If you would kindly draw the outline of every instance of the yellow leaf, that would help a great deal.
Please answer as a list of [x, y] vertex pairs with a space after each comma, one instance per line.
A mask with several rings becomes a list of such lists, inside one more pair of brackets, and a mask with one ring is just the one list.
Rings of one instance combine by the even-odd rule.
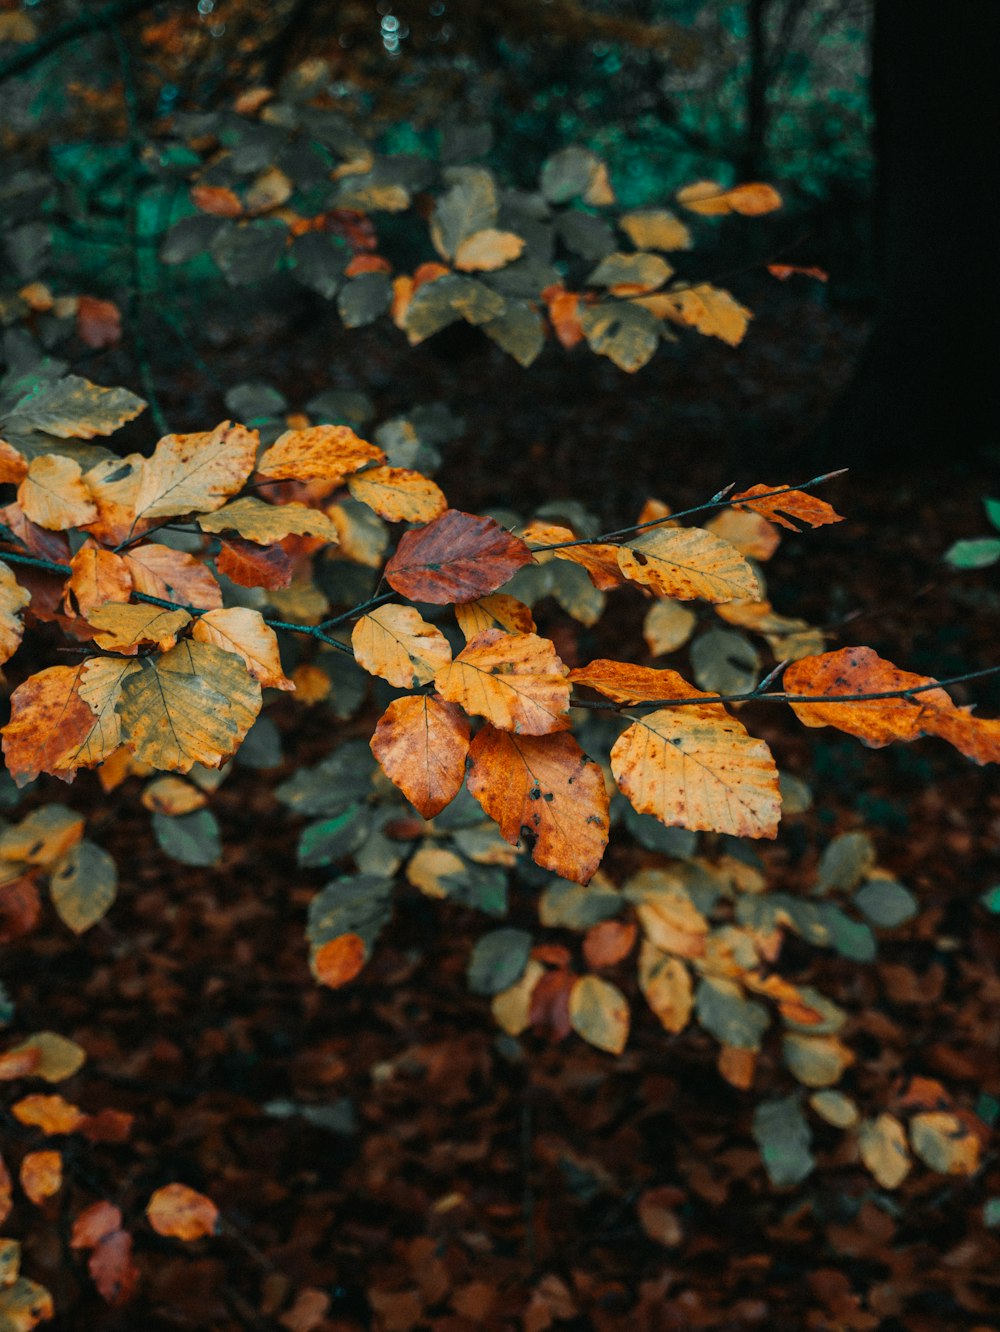
[[932, 1169], [944, 1174], [971, 1175], [978, 1169], [980, 1162], [980, 1140], [966, 1123], [955, 1114], [944, 1111], [932, 1111], [914, 1115], [909, 1124], [909, 1133], [914, 1153]]
[[174, 776], [166, 775], [153, 780], [143, 790], [141, 801], [146, 809], [173, 817], [192, 812], [205, 806], [208, 798], [203, 792], [189, 782]]
[[27, 1153], [22, 1160], [19, 1174], [21, 1186], [29, 1200], [39, 1206], [59, 1191], [62, 1185], [62, 1156], [57, 1150], [42, 1150]]
[[341, 484], [345, 478], [370, 462], [383, 462], [385, 456], [382, 449], [362, 439], [348, 426], [321, 425], [302, 430], [290, 430], [281, 435], [262, 457], [257, 471], [262, 477], [271, 479], [326, 480], [333, 486]]
[[486, 630], [497, 629], [510, 633], [526, 634], [533, 633], [536, 627], [531, 611], [526, 605], [508, 594], [495, 593], [474, 601], [457, 604], [454, 609], [459, 626], [467, 642]]
[[780, 543], [781, 537], [779, 530], [761, 514], [741, 511], [728, 507], [707, 521], [704, 528], [732, 545], [744, 555], [762, 561], [768, 560], [774, 553]]
[[677, 650], [688, 641], [697, 622], [694, 612], [673, 599], [664, 597], [655, 601], [646, 614], [643, 626], [643, 635], [650, 652], [654, 656], [666, 654]]
[[31, 1070], [30, 1076], [40, 1078], [52, 1084], [61, 1082], [73, 1076], [82, 1066], [86, 1059], [86, 1053], [78, 1044], [54, 1032], [43, 1031], [29, 1037], [7, 1051], [7, 1055], [25, 1052], [38, 1051], [38, 1061]]
[[147, 604], [132, 604], [108, 603], [92, 610], [87, 621], [96, 631], [95, 640], [100, 647], [134, 656], [142, 644], [154, 644], [164, 652], [173, 646], [179, 633], [192, 619], [185, 610], [167, 610]]
[[435, 483], [418, 472], [402, 468], [382, 466], [356, 473], [348, 479], [348, 487], [353, 498], [365, 504], [385, 520], [426, 523], [439, 516], [447, 507], [447, 501], [443, 493]]
[[650, 1008], [667, 1031], [677, 1034], [687, 1026], [693, 1009], [694, 999], [690, 971], [681, 960], [662, 951], [648, 939], [643, 942], [640, 950], [638, 974], [639, 984]]
[[558, 657], [551, 642], [532, 634], [509, 635], [500, 630], [488, 630], [471, 640], [453, 662], [438, 672], [435, 683], [442, 697], [463, 707], [466, 712], [483, 716], [499, 729], [530, 735], [542, 735], [567, 728], [570, 688], [567, 678], [568, 670]]
[[57, 531], [80, 526], [93, 521], [97, 516], [97, 510], [83, 477], [79, 463], [72, 459], [54, 454], [44, 454], [31, 460], [26, 476], [18, 488], [17, 497], [24, 514], [33, 522], [44, 528]]
[[433, 626], [425, 622], [414, 607], [391, 604], [379, 607], [360, 618], [353, 629], [351, 641], [358, 664], [371, 674], [382, 677], [397, 688], [416, 688], [431, 681], [439, 671], [451, 662], [451, 649], [443, 634]]
[[161, 657], [142, 659], [141, 668], [125, 680], [122, 692], [121, 717], [127, 745], [137, 757], [158, 769], [188, 772], [195, 763], [217, 768], [236, 751], [260, 710], [261, 698], [260, 685], [251, 678], [240, 658], [211, 644], [184, 641]]
[[703, 283], [671, 293], [683, 322], [694, 327], [703, 335], [716, 337], [732, 346], [738, 345], [745, 335], [752, 313], [736, 301], [728, 291]]
[[529, 1027], [531, 1020], [530, 1015], [532, 994], [538, 982], [545, 973], [545, 967], [537, 960], [529, 958], [523, 974], [515, 984], [495, 995], [490, 1003], [493, 1015], [499, 1026], [510, 1035], [517, 1036], [521, 1034]]
[[712, 602], [724, 602], [736, 599], [755, 599], [759, 594], [759, 583], [753, 570], [744, 557], [729, 543], [699, 528], [671, 528], [655, 527], [641, 533], [619, 548], [619, 566], [628, 579], [648, 587], [658, 596], [669, 596], [683, 601], [699, 598]]
[[128, 603], [133, 587], [131, 573], [123, 558], [111, 551], [89, 544], [80, 549], [71, 560], [72, 573], [67, 582], [65, 600], [68, 608], [73, 606], [84, 619], [96, 607], [111, 602]]
[[520, 256], [525, 246], [525, 239], [513, 233], [490, 227], [475, 232], [467, 236], [458, 244], [454, 258], [454, 267], [461, 271], [495, 271]]
[[365, 505], [352, 498], [331, 505], [327, 511], [336, 529], [340, 547], [339, 554], [344, 558], [371, 568], [380, 568], [389, 539], [388, 529], [382, 519]]
[[630, 1023], [630, 1013], [627, 999], [617, 987], [602, 978], [592, 975], [581, 976], [574, 984], [569, 994], [569, 1018], [572, 1028], [589, 1043], [610, 1053], [621, 1054], [627, 1042]]
[[9, 660], [20, 644], [23, 634], [23, 625], [17, 614], [31, 601], [30, 595], [17, 581], [13, 573], [6, 564], [0, 563], [0, 664]]
[[209, 1198], [180, 1183], [171, 1183], [156, 1190], [151, 1197], [146, 1209], [146, 1214], [152, 1228], [159, 1234], [189, 1241], [213, 1234], [217, 1228], [219, 1215], [217, 1207]]
[[231, 502], [211, 515], [202, 515], [196, 520], [203, 531], [214, 533], [233, 531], [245, 539], [261, 545], [273, 544], [290, 535], [315, 535], [335, 544], [338, 538], [335, 525], [325, 513], [301, 503], [271, 504], [256, 498], [244, 497]]
[[98, 540], [110, 545], [115, 545], [145, 530], [151, 523], [136, 519], [136, 505], [146, 460], [141, 454], [131, 454], [124, 458], [108, 458], [97, 464], [85, 473], [84, 480], [96, 509], [96, 517], [84, 526]]
[[638, 250], [651, 250], [668, 251], [691, 248], [691, 237], [688, 228], [672, 213], [667, 210], [651, 209], [636, 211], [624, 214], [618, 219], [618, 224]]
[[907, 1145], [906, 1135], [902, 1124], [891, 1114], [883, 1113], [874, 1120], [865, 1121], [860, 1127], [858, 1137], [860, 1155], [863, 1163], [883, 1188], [894, 1189], [900, 1185], [909, 1173], [912, 1164]]
[[666, 825], [723, 832], [736, 836], [775, 837], [781, 812], [777, 768], [765, 743], [748, 735], [742, 725], [719, 705], [693, 705], [659, 710], [634, 722], [617, 740], [611, 752], [611, 767], [619, 787], [639, 813], [650, 813]]
[[52, 869], [49, 884], [50, 895], [59, 918], [78, 935], [88, 929], [107, 913], [117, 893], [117, 869], [113, 859], [106, 851], [85, 839], [69, 850]]
[[211, 432], [165, 436], [158, 443], [152, 456], [145, 460], [135, 497], [135, 510], [138, 518], [147, 520], [189, 513], [203, 513], [219, 509], [229, 497], [241, 490], [253, 469], [260, 438], [257, 433], [225, 420]]
[[197, 641], [211, 644], [242, 659], [252, 677], [264, 687], [292, 690], [295, 686], [285, 675], [281, 665], [277, 636], [258, 611], [241, 607], [210, 610], [195, 621], [192, 636]]
[[82, 816], [62, 805], [53, 803], [43, 806], [27, 815], [16, 825], [5, 827], [0, 835], [0, 858], [48, 867], [80, 840], [83, 835], [85, 822]]

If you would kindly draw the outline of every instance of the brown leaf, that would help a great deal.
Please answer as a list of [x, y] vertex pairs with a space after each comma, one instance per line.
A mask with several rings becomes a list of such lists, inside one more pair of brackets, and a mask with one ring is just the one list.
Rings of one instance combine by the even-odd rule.
[[488, 630], [471, 640], [453, 662], [438, 673], [435, 683], [442, 697], [463, 707], [466, 712], [483, 716], [497, 728], [528, 735], [543, 735], [567, 729], [570, 691], [567, 669], [558, 657], [551, 642], [532, 634], [512, 635], [499, 630]]
[[461, 789], [469, 746], [469, 723], [459, 708], [427, 695], [419, 695], [396, 700], [387, 708], [377, 725], [369, 747], [389, 778], [425, 818], [432, 818], [448, 805]]
[[294, 570], [294, 563], [290, 556], [278, 545], [263, 547], [237, 537], [229, 537], [220, 539], [220, 549], [214, 560], [217, 571], [241, 587], [259, 587], [271, 590], [291, 586]]
[[347, 426], [322, 425], [300, 430], [287, 431], [265, 452], [258, 467], [259, 476], [270, 479], [319, 480], [328, 482], [331, 488], [338, 486], [350, 475], [371, 462], [383, 462], [385, 457], [383, 450], [358, 436]]
[[[856, 736], [872, 747], [881, 747], [897, 740], [913, 740], [921, 734], [924, 715], [930, 707], [955, 708], [944, 690], [930, 690], [910, 698], [893, 698], [846, 703], [824, 702], [790, 704], [796, 716], [805, 726], [818, 727], [828, 725]], [[803, 659], [786, 668], [783, 679], [784, 689], [791, 695], [846, 695], [891, 691], [935, 683], [932, 679], [902, 671], [867, 647], [846, 647], [837, 651]]]
[[775, 838], [781, 811], [777, 768], [765, 743], [748, 735], [742, 725], [717, 704], [662, 709], [635, 721], [618, 739], [611, 752], [611, 767], [619, 787], [639, 813], [650, 813], [667, 825], [724, 832], [737, 836]]
[[190, 513], [203, 513], [217, 510], [244, 485], [253, 469], [259, 442], [258, 433], [225, 420], [212, 431], [181, 435], [171, 434], [160, 439], [152, 456], [144, 461], [135, 495], [135, 512], [138, 518], [148, 520]]
[[595, 970], [614, 966], [626, 958], [634, 946], [637, 935], [637, 928], [634, 923], [607, 920], [590, 927], [583, 940], [583, 953], [588, 966]]
[[738, 508], [752, 511], [775, 523], [794, 531], [801, 531], [806, 527], [813, 527], [845, 521], [828, 503], [804, 491], [791, 490], [779, 495], [772, 495], [768, 498], [754, 498], [782, 488], [778, 485], [770, 486], [759, 484], [733, 496], [731, 501], [747, 501]]
[[584, 685], [597, 691], [617, 702], [626, 703], [648, 702], [680, 698], [700, 698], [711, 699], [712, 695], [703, 693], [687, 683], [678, 673], [668, 669], [658, 669], [605, 659], [596, 659], [586, 666], [573, 669], [568, 677], [573, 684]]
[[243, 214], [243, 206], [237, 195], [227, 187], [201, 184], [195, 184], [190, 191], [191, 202], [202, 212], [214, 216], [226, 218], [236, 218]]
[[311, 970], [316, 979], [330, 988], [339, 988], [348, 983], [362, 970], [367, 959], [367, 949], [363, 939], [355, 933], [346, 933], [325, 942], [311, 954]]
[[37, 924], [41, 911], [41, 900], [34, 878], [34, 871], [0, 886], [0, 943], [8, 943], [30, 932]]
[[120, 309], [112, 302], [84, 295], [79, 297], [76, 316], [78, 336], [87, 346], [97, 349], [112, 347], [120, 343], [122, 331], [122, 318]]
[[570, 995], [578, 978], [571, 972], [562, 969], [548, 971], [540, 977], [532, 989], [529, 1008], [530, 1024], [535, 1031], [555, 1042], [563, 1041], [572, 1029], [569, 1012]]
[[493, 591], [511, 578], [520, 567], [532, 562], [531, 552], [525, 544], [492, 520], [450, 509], [423, 528], [405, 533], [385, 569], [385, 580], [398, 592], [413, 600], [441, 604], [473, 601]]
[[104, 1238], [120, 1228], [122, 1224], [122, 1214], [119, 1208], [106, 1201], [99, 1201], [85, 1208], [74, 1220], [69, 1245], [74, 1248], [92, 1249]]
[[88, 1261], [88, 1270], [100, 1295], [109, 1305], [116, 1307], [127, 1303], [135, 1293], [139, 1279], [139, 1271], [132, 1259], [132, 1235], [118, 1228], [103, 1237], [94, 1248]]
[[86, 544], [71, 559], [72, 573], [66, 584], [66, 605], [72, 614], [73, 606], [84, 619], [96, 607], [109, 602], [128, 602], [133, 586], [131, 573], [125, 560], [119, 555], [92, 544]]
[[600, 863], [609, 835], [608, 797], [600, 767], [586, 756], [572, 737], [564, 733], [552, 735], [512, 735], [486, 724], [473, 739], [469, 753], [468, 788], [499, 827], [502, 836], [512, 844], [526, 843], [535, 862], [570, 880], [587, 883]]
[[287, 691], [294, 689], [293, 683], [285, 676], [281, 663], [277, 636], [258, 611], [241, 606], [208, 611], [196, 620], [192, 632], [193, 640], [211, 644], [241, 658], [251, 676], [263, 686]]
[[157, 1189], [152, 1195], [146, 1209], [146, 1214], [152, 1228], [159, 1234], [189, 1241], [201, 1238], [215, 1233], [218, 1227], [219, 1214], [216, 1206], [209, 1198], [181, 1183], [174, 1182]]
[[11, 695], [11, 718], [2, 730], [7, 767], [17, 784], [24, 785], [43, 771], [70, 781], [76, 768], [97, 766], [120, 744], [120, 725], [115, 706], [120, 695], [121, 683], [137, 663], [95, 657], [79, 666], [53, 666], [27, 679]]

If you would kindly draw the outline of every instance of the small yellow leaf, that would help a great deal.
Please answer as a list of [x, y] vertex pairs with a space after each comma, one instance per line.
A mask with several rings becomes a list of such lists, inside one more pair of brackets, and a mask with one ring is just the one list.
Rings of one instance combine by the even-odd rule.
[[415, 608], [390, 603], [377, 608], [359, 619], [352, 632], [352, 644], [358, 664], [369, 673], [383, 678], [396, 687], [405, 689], [416, 688], [431, 681], [439, 671], [451, 662], [451, 649], [444, 635], [435, 627], [425, 622]]

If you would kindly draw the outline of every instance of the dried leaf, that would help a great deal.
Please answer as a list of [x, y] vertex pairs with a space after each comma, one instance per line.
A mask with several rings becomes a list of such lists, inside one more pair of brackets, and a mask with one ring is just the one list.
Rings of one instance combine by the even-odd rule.
[[222, 606], [222, 594], [216, 579], [205, 565], [192, 554], [154, 543], [137, 546], [127, 552], [124, 558], [137, 592], [197, 609], [210, 610]]
[[544, 735], [567, 728], [570, 691], [567, 669], [559, 659], [551, 642], [532, 634], [512, 635], [499, 630], [488, 630], [471, 640], [453, 662], [438, 673], [435, 684], [442, 697], [463, 707], [466, 712], [483, 716], [499, 729], [529, 735]]
[[388, 603], [360, 617], [353, 630], [351, 640], [357, 662], [365, 670], [386, 680], [397, 688], [417, 688], [431, 681], [437, 673], [451, 662], [451, 649], [443, 634], [435, 627], [425, 622], [414, 607]]
[[48, 1135], [58, 1135], [71, 1133], [79, 1129], [87, 1118], [79, 1108], [65, 1100], [62, 1096], [35, 1094], [23, 1098], [11, 1107], [12, 1112], [17, 1120], [26, 1126], [38, 1128]]
[[21, 1186], [30, 1201], [39, 1206], [59, 1191], [62, 1185], [62, 1157], [60, 1152], [52, 1150], [41, 1150], [27, 1153], [22, 1160], [19, 1175]]
[[468, 787], [488, 815], [496, 821], [504, 838], [512, 844], [526, 843], [535, 862], [567, 879], [586, 884], [599, 866], [608, 838], [608, 797], [600, 767], [585, 755], [571, 735], [511, 735], [488, 724], [473, 739], [469, 753]]
[[80, 549], [71, 560], [72, 573], [66, 584], [67, 609], [72, 605], [85, 620], [93, 608], [111, 602], [128, 603], [133, 587], [132, 577], [128, 565], [119, 554], [88, 544]]
[[427, 695], [421, 695], [394, 700], [377, 723], [370, 749], [386, 774], [425, 818], [432, 818], [450, 803], [461, 789], [469, 746], [469, 724], [459, 708]]
[[[286, 588], [291, 585], [294, 572], [294, 562], [281, 546], [276, 545], [263, 547], [241, 538], [232, 537], [220, 539], [220, 549], [214, 560], [217, 571], [241, 587], [258, 587], [270, 590]], [[333, 527], [334, 539], [338, 535]]]
[[912, 1164], [907, 1145], [905, 1130], [899, 1120], [890, 1114], [884, 1113], [861, 1124], [858, 1135], [859, 1150], [862, 1162], [883, 1188], [892, 1189], [898, 1188], [910, 1171]]
[[117, 868], [112, 855], [93, 843], [83, 840], [65, 854], [53, 867], [50, 875], [49, 890], [53, 904], [61, 920], [75, 933], [82, 933], [104, 917], [115, 899], [118, 883]]
[[9, 660], [20, 644], [23, 634], [23, 625], [17, 614], [31, 601], [30, 594], [18, 582], [8, 566], [0, 561], [0, 665]]
[[58, 531], [82, 526], [95, 520], [98, 512], [83, 477], [80, 464], [72, 459], [55, 454], [44, 454], [31, 460], [26, 476], [18, 487], [17, 498], [23, 512], [29, 520], [48, 530]]
[[246, 540], [266, 546], [277, 542], [290, 535], [307, 535], [318, 536], [333, 544], [338, 540], [336, 527], [325, 513], [298, 502], [274, 504], [252, 497], [243, 497], [230, 502], [210, 515], [200, 515], [197, 520], [199, 527], [204, 531], [212, 533], [234, 532]]
[[507, 594], [496, 593], [471, 602], [461, 603], [455, 606], [456, 619], [467, 642], [486, 630], [497, 629], [510, 633], [523, 634], [533, 633], [536, 627], [531, 611], [524, 603]]
[[165, 610], [155, 605], [109, 603], [92, 609], [87, 622], [95, 631], [95, 641], [101, 648], [134, 656], [142, 645], [153, 644], [163, 652], [173, 647], [179, 634], [191, 621], [191, 617], [186, 610]]
[[118, 1228], [102, 1238], [94, 1248], [88, 1262], [88, 1270], [100, 1295], [110, 1305], [119, 1306], [129, 1302], [136, 1290], [140, 1274], [132, 1259], [132, 1235]]
[[259, 474], [266, 479], [322, 480], [329, 483], [331, 487], [338, 486], [350, 475], [371, 462], [384, 462], [385, 455], [382, 449], [359, 437], [350, 427], [343, 425], [320, 425], [301, 430], [293, 430], [283, 433], [264, 454], [258, 467]]
[[403, 521], [425, 524], [438, 517], [447, 509], [447, 501], [441, 489], [432, 481], [418, 472], [399, 467], [379, 466], [356, 473], [348, 479], [348, 488], [353, 498], [365, 504], [386, 521]]
[[651, 654], [657, 656], [676, 651], [688, 641], [698, 620], [693, 611], [671, 598], [664, 597], [655, 601], [646, 614], [643, 625], [643, 636]]
[[758, 182], [745, 183], [726, 189], [712, 181], [702, 181], [682, 188], [676, 195], [677, 200], [691, 211], [704, 215], [722, 215], [734, 212], [749, 216], [757, 216], [771, 212], [783, 206], [781, 196], [773, 186]]
[[682, 600], [699, 598], [715, 603], [743, 599], [755, 599], [760, 593], [759, 583], [753, 569], [735, 547], [702, 529], [656, 527], [641, 533], [619, 548], [619, 565], [626, 577], [649, 588], [658, 596], [667, 596]]
[[250, 675], [263, 686], [292, 691], [294, 684], [285, 676], [281, 663], [277, 636], [258, 611], [242, 607], [233, 607], [209, 611], [196, 620], [192, 632], [193, 639], [200, 642], [212, 644], [226, 652], [237, 656], [243, 661]]
[[738, 346], [745, 335], [752, 313], [733, 298], [729, 292], [706, 283], [701, 283], [669, 294], [669, 298], [683, 323], [694, 327], [705, 336], [714, 336], [732, 346]]
[[157, 1189], [152, 1195], [146, 1209], [146, 1214], [152, 1228], [159, 1234], [187, 1241], [198, 1239], [215, 1233], [218, 1228], [219, 1213], [217, 1207], [209, 1198], [181, 1183], [174, 1182]]
[[782, 488], [780, 485], [770, 486], [759, 484], [732, 496], [732, 502], [747, 501], [738, 508], [754, 512], [773, 522], [791, 530], [797, 531], [843, 521], [843, 517], [836, 512], [831, 505], [815, 496], [803, 491], [789, 490], [779, 495], [772, 495], [768, 498], [754, 498]]
[[399, 593], [413, 600], [441, 604], [472, 601], [484, 596], [508, 581], [519, 568], [532, 562], [531, 552], [525, 544], [492, 520], [449, 509], [426, 526], [403, 534], [396, 551], [385, 567], [385, 580]]
[[244, 485], [253, 469], [259, 442], [259, 434], [225, 420], [212, 431], [183, 435], [168, 435], [160, 439], [151, 457], [145, 460], [135, 495], [135, 511], [138, 518], [148, 520], [190, 513], [202, 513], [217, 510]]

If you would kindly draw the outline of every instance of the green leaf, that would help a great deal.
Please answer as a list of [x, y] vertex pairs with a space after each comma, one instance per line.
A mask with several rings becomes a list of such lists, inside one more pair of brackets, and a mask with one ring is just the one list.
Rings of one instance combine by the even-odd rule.
[[866, 832], [848, 832], [837, 836], [826, 846], [819, 863], [816, 893], [825, 893], [835, 890], [849, 891], [855, 887], [875, 865], [876, 853], [871, 837]]
[[983, 499], [984, 508], [988, 519], [993, 527], [1000, 531], [1000, 499], [987, 498]]
[[560, 214], [555, 223], [556, 232], [565, 246], [585, 260], [596, 263], [615, 251], [616, 245], [614, 234], [608, 222], [603, 218], [578, 210], [571, 210]]
[[539, 918], [542, 925], [548, 928], [562, 928], [585, 931], [594, 925], [619, 915], [625, 903], [621, 894], [615, 889], [602, 887], [595, 883], [585, 886], [565, 880], [556, 880], [547, 887], [539, 902]]
[[525, 368], [531, 365], [543, 349], [545, 341], [544, 326], [541, 316], [537, 310], [525, 301], [509, 296], [504, 312], [496, 318], [488, 321], [482, 325], [483, 331], [506, 352]]
[[68, 375], [54, 382], [39, 384], [33, 391], [19, 401], [5, 419], [5, 427], [13, 431], [40, 431], [64, 439], [90, 439], [96, 436], [108, 436], [141, 413], [146, 405], [144, 401], [125, 389], [100, 387], [77, 375]]
[[116, 897], [118, 881], [115, 861], [106, 850], [87, 840], [83, 840], [70, 849], [52, 869], [49, 886], [50, 895], [58, 916], [70, 929], [79, 934], [88, 929], [105, 915]]
[[743, 1049], [758, 1049], [763, 1034], [771, 1023], [768, 1010], [758, 1002], [746, 999], [740, 986], [726, 979], [714, 977], [703, 977], [697, 987], [695, 1002], [696, 1014], [702, 1027], [724, 1044]]
[[945, 554], [944, 559], [954, 567], [961, 569], [975, 569], [988, 567], [1000, 560], [1000, 538], [975, 538], [956, 541]]
[[276, 788], [277, 799], [295, 813], [315, 817], [331, 817], [340, 813], [369, 793], [377, 764], [367, 744], [361, 740], [349, 740], [319, 764], [311, 768], [302, 769]]
[[337, 816], [307, 826], [303, 831], [298, 842], [298, 863], [304, 867], [327, 866], [348, 856], [362, 844], [368, 832], [372, 813], [367, 805], [354, 804]]
[[391, 917], [393, 881], [383, 876], [363, 874], [343, 877], [328, 884], [310, 901], [306, 936], [310, 944], [315, 948], [346, 933], [355, 933], [361, 938], [369, 950], [382, 929]]
[[904, 886], [892, 880], [872, 879], [861, 887], [854, 895], [854, 902], [871, 924], [881, 928], [894, 928], [913, 918], [918, 912], [919, 906], [912, 893]]
[[811, 1152], [811, 1134], [797, 1094], [785, 1098], [762, 1102], [755, 1109], [752, 1127], [753, 1135], [760, 1149], [764, 1165], [772, 1184], [779, 1188], [792, 1187], [810, 1175], [815, 1162]]
[[1000, 914], [1000, 882], [990, 888], [980, 895], [979, 900], [982, 905], [990, 912], [996, 914]]
[[540, 175], [540, 185], [543, 196], [549, 203], [558, 204], [568, 203], [575, 198], [585, 194], [600, 164], [600, 160], [589, 150], [575, 145], [571, 145], [553, 154], [543, 164]]
[[295, 238], [291, 252], [291, 272], [296, 281], [327, 299], [331, 299], [342, 286], [344, 269], [349, 257], [349, 250], [339, 238], [320, 232], [310, 232]]
[[389, 276], [383, 272], [370, 272], [361, 274], [348, 280], [340, 290], [337, 299], [338, 312], [346, 327], [351, 328], [366, 326], [376, 321], [391, 306], [393, 290]]
[[877, 944], [870, 928], [867, 924], [853, 920], [837, 907], [829, 904], [822, 904], [820, 915], [829, 932], [830, 946], [842, 956], [852, 961], [865, 963], [873, 961], [877, 954]]
[[216, 217], [202, 214], [196, 214], [182, 219], [173, 226], [167, 234], [161, 247], [159, 257], [165, 265], [175, 265], [192, 259], [209, 251], [215, 237], [226, 225]]
[[152, 825], [159, 847], [172, 859], [186, 865], [195, 866], [209, 866], [217, 864], [221, 860], [222, 848], [219, 826], [214, 814], [210, 810], [202, 808], [183, 815], [169, 816], [155, 811], [152, 815]]
[[264, 280], [273, 272], [284, 250], [287, 230], [281, 223], [268, 219], [258, 220], [227, 226], [216, 235], [210, 247], [211, 254], [230, 286], [246, 285]]
[[589, 346], [596, 353], [607, 357], [623, 370], [631, 374], [649, 362], [656, 350], [660, 336], [659, 326], [654, 316], [644, 308], [622, 301], [613, 301], [585, 307], [581, 315], [581, 326]]
[[724, 694], [748, 692], [754, 688], [759, 678], [760, 657], [752, 642], [743, 634], [728, 629], [712, 628], [698, 637], [690, 646], [691, 661], [696, 682], [702, 690]]
[[496, 186], [492, 173], [480, 167], [455, 167], [447, 173], [452, 186], [437, 200], [431, 218], [431, 236], [438, 253], [447, 261], [452, 261], [462, 241], [477, 232], [495, 226], [498, 206]]
[[510, 987], [519, 980], [527, 965], [533, 941], [532, 936], [525, 931], [513, 928], [502, 928], [482, 936], [474, 947], [469, 963], [467, 973], [469, 986], [473, 993], [481, 995], [494, 995]]

